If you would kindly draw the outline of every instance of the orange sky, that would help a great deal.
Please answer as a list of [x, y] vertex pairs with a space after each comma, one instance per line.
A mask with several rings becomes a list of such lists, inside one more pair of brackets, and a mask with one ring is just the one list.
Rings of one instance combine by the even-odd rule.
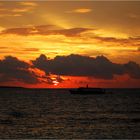
[[[82, 56], [88, 56], [94, 58], [98, 56], [103, 55], [115, 64], [126, 64], [130, 61], [133, 61], [139, 65], [140, 65], [140, 27], [139, 29], [140, 21], [140, 1], [85, 1], [50, 1], [43, 1], [39, 2], [33, 1], [29, 2], [25, 1], [20, 2], [14, 1], [8, 2], [0, 1], [0, 59], [3, 61], [5, 56], [13, 56], [32, 65], [30, 61], [38, 58], [42, 54], [46, 55], [48, 59], [53, 59], [57, 56], [67, 56], [71, 54], [78, 54]], [[87, 83], [92, 86], [105, 87], [140, 87], [139, 83], [140, 83], [139, 77], [124, 74], [115, 76], [109, 80], [108, 79], [96, 78], [90, 75], [91, 79], [84, 75], [80, 76], [76, 75], [59, 75], [50, 72], [48, 76], [52, 79], [53, 83], [49, 84], [42, 81], [36, 84], [31, 84], [12, 78], [5, 81], [0, 81], [0, 85], [14, 85], [16, 81], [20, 85], [31, 87], [77, 87], [86, 85]], [[36, 68], [33, 73], [37, 73], [37, 70], [43, 71], [45, 76], [48, 75], [42, 69]], [[59, 76], [65, 78], [59, 83], [56, 77]], [[0, 77], [4, 73], [0, 72]]]

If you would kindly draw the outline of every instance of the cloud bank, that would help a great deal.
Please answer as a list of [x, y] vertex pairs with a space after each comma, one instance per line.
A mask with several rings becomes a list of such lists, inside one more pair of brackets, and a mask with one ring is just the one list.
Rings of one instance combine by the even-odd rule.
[[30, 71], [29, 69], [31, 66], [27, 63], [23, 61], [21, 61], [15, 57], [9, 56], [6, 57], [2, 60], [0, 60], [0, 82], [10, 82], [15, 81], [27, 83], [32, 84], [34, 84], [39, 82], [37, 76], [34, 72]]
[[107, 79], [113, 79], [114, 75], [119, 75], [128, 74], [131, 78], [135, 78], [139, 79], [140, 77], [140, 65], [139, 65], [134, 62], [129, 62], [125, 64], [120, 64], [112, 63], [110, 60], [103, 56], [97, 56], [96, 58], [85, 56], [84, 56], [73, 54], [66, 56], [57, 56], [53, 59], [49, 60], [46, 56], [42, 54], [42, 55], [32, 62], [36, 68], [40, 69], [46, 72], [46, 74], [52, 73], [53, 74], [59, 75], [76, 76], [87, 76], [96, 78]]
[[53, 59], [48, 59], [45, 55], [41, 54], [37, 59], [30, 61], [33, 63], [32, 64], [22, 61], [15, 57], [9, 56], [6, 57], [2, 60], [0, 60], [0, 83], [7, 82], [13, 82], [15, 81], [24, 83], [29, 84], [45, 83], [50, 84], [57, 84], [65, 81], [64, 80], [61, 76], [79, 76], [84, 77], [82, 76], [98, 79], [103, 79], [108, 80], [113, 79], [115, 75], [121, 75], [119, 76], [126, 74], [133, 79], [140, 79], [140, 65], [134, 62], [129, 62], [125, 64], [119, 64], [111, 62], [109, 59], [104, 56], [97, 56], [96, 58], [74, 54], [73, 54], [66, 56], [57, 56]]

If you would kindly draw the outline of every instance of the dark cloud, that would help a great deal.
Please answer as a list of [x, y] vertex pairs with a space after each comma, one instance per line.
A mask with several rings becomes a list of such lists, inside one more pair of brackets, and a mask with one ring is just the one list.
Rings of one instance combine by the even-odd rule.
[[37, 48], [25, 48], [27, 49], [23, 49], [23, 51], [30, 52], [35, 52], [41, 50]]
[[1, 32], [1, 34], [13, 34], [22, 35], [26, 35], [31, 34], [29, 33], [33, 30], [30, 28], [8, 28], [10, 29], [6, 29]]
[[0, 49], [8, 49], [9, 47], [0, 46]]
[[68, 56], [57, 56], [53, 59], [49, 60], [46, 56], [42, 54], [40, 57], [33, 61], [31, 62], [35, 65], [34, 66], [46, 72], [46, 74], [52, 73], [53, 74], [60, 75], [79, 76], [88, 76], [96, 78], [107, 79], [113, 79], [114, 75], [120, 75], [127, 74], [132, 78], [140, 78], [140, 65], [139, 65], [134, 62], [130, 62], [126, 64], [119, 64], [113, 63], [105, 57], [103, 56], [98, 56], [95, 58], [85, 56], [77, 55], [72, 54]]
[[130, 76], [130, 77], [138, 79], [136, 78], [140, 78], [140, 65], [139, 65], [134, 62], [131, 61], [126, 64], [124, 64], [125, 72], [129, 74]]
[[140, 44], [138, 44], [140, 40], [140, 37], [136, 37], [122, 38], [108, 37], [94, 36], [94, 38], [92, 38], [100, 41], [103, 42], [109, 42], [123, 44], [121, 45], [126, 44], [126, 45], [129, 44], [129, 45], [132, 44], [133, 46], [137, 46]]
[[38, 83], [39, 82], [37, 76], [34, 72], [29, 70], [30, 66], [29, 64], [23, 61], [18, 60], [16, 57], [8, 56], [6, 57], [2, 60], [0, 60], [0, 82], [9, 82], [16, 81], [32, 84]]
[[112, 63], [110, 60], [103, 56], [98, 56], [95, 58], [84, 56], [72, 54], [67, 56], [57, 56], [53, 59], [49, 59], [44, 55], [43, 54], [35, 60], [31, 61], [33, 65], [30, 64], [20, 60], [15, 57], [9, 56], [6, 57], [2, 60], [0, 60], [0, 83], [7, 82], [12, 82], [16, 81], [21, 82], [28, 84], [34, 84], [41, 83], [54, 84], [52, 85], [66, 81], [61, 77], [64, 76], [84, 76], [92, 78], [107, 79], [113, 79], [114, 75], [121, 75], [128, 74], [131, 78], [140, 79], [140, 65], [139, 65], [134, 62], [129, 62], [125, 64], [120, 64]]
[[[0, 60], [0, 83], [7, 82], [22, 82], [28, 84], [34, 84], [41, 83], [41, 82], [54, 85], [56, 81], [57, 82], [60, 83], [64, 81], [62, 77], [58, 75], [53, 75], [53, 78], [51, 74], [46, 74], [38, 69], [34, 67], [30, 64], [20, 60], [15, 57], [10, 56], [6, 56], [3, 60]], [[39, 73], [41, 72], [41, 74]]]
[[39, 35], [37, 34], [42, 35], [64, 35], [69, 37], [78, 36], [82, 33], [87, 31], [92, 29], [86, 28], [74, 28], [66, 29], [60, 28], [54, 25], [42, 25], [40, 26], [36, 26], [21, 28], [12, 28], [6, 29], [1, 32], [1, 34], [14, 34], [26, 36], [29, 35]]

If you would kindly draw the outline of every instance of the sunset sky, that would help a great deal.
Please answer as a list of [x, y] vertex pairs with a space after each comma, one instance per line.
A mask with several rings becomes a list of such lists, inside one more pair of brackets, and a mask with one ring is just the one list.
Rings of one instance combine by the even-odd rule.
[[4, 2], [0, 1], [0, 85], [33, 87], [54, 88], [74, 87], [85, 86], [88, 84], [93, 87], [140, 87], [140, 1], [64, 1], [43, 1], [39, 2], [33, 1], [29, 2], [25, 1], [19, 2], [14, 1], [8, 2]]

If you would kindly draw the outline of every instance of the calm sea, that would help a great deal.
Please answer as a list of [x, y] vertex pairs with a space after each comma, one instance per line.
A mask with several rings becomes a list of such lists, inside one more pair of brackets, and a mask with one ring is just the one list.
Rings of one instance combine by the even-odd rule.
[[111, 93], [100, 95], [74, 95], [69, 93], [68, 89], [55, 89], [51, 90], [43, 89], [0, 89], [0, 139], [5, 138], [12, 138], [17, 139], [21, 138], [30, 139], [28, 138], [37, 139], [45, 138], [60, 139], [80, 139], [113, 138], [111, 139], [120, 138], [125, 138], [130, 139], [135, 138], [140, 138], [140, 89], [108, 89]]

